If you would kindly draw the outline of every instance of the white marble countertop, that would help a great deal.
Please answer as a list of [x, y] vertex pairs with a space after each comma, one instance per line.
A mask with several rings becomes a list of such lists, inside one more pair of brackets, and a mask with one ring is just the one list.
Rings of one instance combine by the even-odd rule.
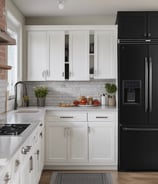
[[104, 106], [85, 106], [79, 107], [81, 106], [73, 107], [64, 107], [52, 106], [48, 106], [44, 108], [47, 110], [51, 110], [58, 111], [56, 110], [63, 111], [88, 111], [86, 112], [91, 111], [117, 111], [117, 108], [116, 107]]
[[[16, 111], [24, 109], [25, 111], [25, 109], [29, 111], [30, 110], [40, 110], [40, 114], [41, 112], [44, 113], [45, 113], [46, 110], [61, 111], [87, 111], [85, 112], [94, 111], [110, 111], [117, 112], [118, 108], [117, 110], [117, 107], [103, 106], [85, 106], [79, 107], [81, 106], [73, 107], [67, 107], [51, 106], [39, 107], [35, 106], [34, 108], [33, 106], [31, 107], [24, 108], [20, 108]], [[24, 119], [24, 114], [22, 114], [22, 115]]]

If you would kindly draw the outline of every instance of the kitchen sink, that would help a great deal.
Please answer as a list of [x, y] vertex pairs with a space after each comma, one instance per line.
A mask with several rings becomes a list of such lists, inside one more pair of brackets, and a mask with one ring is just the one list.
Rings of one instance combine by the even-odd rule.
[[16, 113], [38, 113], [40, 111], [38, 110], [17, 110]]

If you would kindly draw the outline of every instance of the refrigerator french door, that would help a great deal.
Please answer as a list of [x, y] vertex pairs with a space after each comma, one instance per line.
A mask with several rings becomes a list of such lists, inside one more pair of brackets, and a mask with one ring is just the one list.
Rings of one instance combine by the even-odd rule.
[[124, 43], [119, 45], [118, 49], [119, 49], [119, 102], [119, 166], [119, 170], [149, 170], [158, 170], [158, 44], [130, 44]]

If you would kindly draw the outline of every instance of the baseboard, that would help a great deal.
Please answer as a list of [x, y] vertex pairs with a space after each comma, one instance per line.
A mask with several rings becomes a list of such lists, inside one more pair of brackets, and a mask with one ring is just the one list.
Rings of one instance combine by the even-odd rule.
[[76, 166], [72, 165], [74, 166], [64, 165], [52, 165], [54, 166], [50, 165], [45, 165], [44, 168], [44, 170], [117, 170], [117, 165], [113, 166], [107, 166], [103, 165], [105, 166], [99, 166], [101, 165], [97, 166], [96, 165], [94, 166], [95, 165], [85, 166], [80, 166], [82, 165], [78, 166]]

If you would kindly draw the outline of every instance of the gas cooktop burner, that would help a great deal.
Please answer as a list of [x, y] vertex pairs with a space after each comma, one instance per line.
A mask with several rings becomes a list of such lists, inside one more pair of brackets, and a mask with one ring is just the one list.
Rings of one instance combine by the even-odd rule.
[[19, 135], [31, 124], [0, 124], [0, 135]]

